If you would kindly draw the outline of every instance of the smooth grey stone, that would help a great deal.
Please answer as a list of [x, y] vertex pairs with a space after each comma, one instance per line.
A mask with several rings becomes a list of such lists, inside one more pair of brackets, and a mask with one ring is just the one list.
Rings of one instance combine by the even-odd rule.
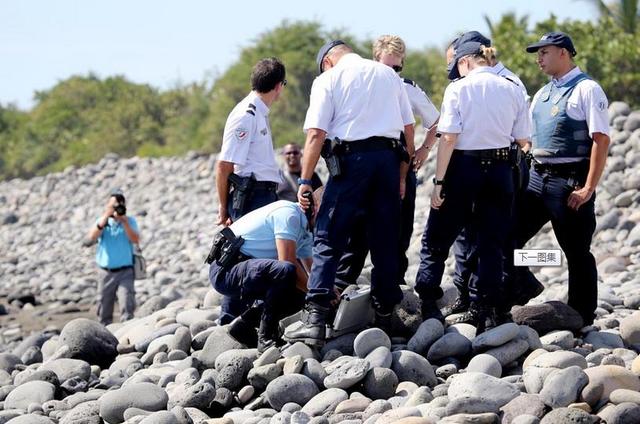
[[551, 332], [539, 338], [541, 343], [547, 345], [555, 345], [560, 347], [564, 349], [570, 349], [574, 347], [576, 342], [572, 332], [567, 330], [560, 330]]
[[400, 381], [411, 381], [420, 386], [434, 387], [437, 383], [435, 373], [428, 360], [414, 352], [406, 350], [401, 350], [392, 353], [393, 360], [391, 369], [392, 369]]
[[410, 339], [407, 345], [407, 350], [421, 354], [426, 354], [433, 343], [444, 335], [444, 328], [441, 322], [435, 319], [429, 319], [421, 323], [414, 335]]
[[455, 333], [449, 333], [442, 336], [442, 337], [432, 344], [428, 351], [427, 358], [430, 362], [436, 362], [444, 358], [451, 357], [460, 357], [465, 356], [471, 352], [471, 347], [472, 345], [467, 338], [462, 335]]
[[403, 405], [405, 407], [417, 406], [423, 404], [431, 402], [434, 398], [430, 389], [426, 385], [418, 388], [411, 394]]
[[624, 340], [619, 336], [621, 335], [605, 331], [592, 331], [587, 334], [584, 338], [584, 342], [592, 345], [595, 349], [604, 348], [608, 348], [612, 349], [617, 348], [624, 348]]
[[328, 376], [324, 368], [317, 360], [313, 358], [309, 358], [304, 361], [301, 372], [300, 373], [310, 378], [320, 388], [324, 388], [324, 379]]
[[472, 358], [467, 366], [466, 371], [469, 372], [478, 372], [493, 376], [493, 377], [500, 378], [502, 374], [502, 367], [500, 363], [494, 356], [486, 354], [478, 354]]
[[457, 414], [475, 414], [491, 412], [492, 413], [498, 413], [500, 408], [497, 402], [487, 397], [478, 398], [478, 397], [465, 396], [451, 399], [446, 408], [446, 414], [449, 416]]
[[117, 349], [118, 341], [114, 335], [101, 324], [95, 321], [84, 318], [77, 318], [67, 323], [62, 330], [60, 336], [60, 344], [69, 346], [70, 353], [70, 358], [83, 360], [90, 364], [96, 364], [102, 367], [105, 367], [112, 363], [117, 355]]
[[540, 393], [540, 397], [546, 404], [552, 408], [565, 407], [578, 400], [578, 396], [589, 381], [587, 376], [579, 366], [572, 366], [567, 368], [559, 370], [553, 372], [545, 379], [543, 387]]
[[339, 388], [346, 389], [353, 386], [364, 378], [369, 369], [369, 363], [365, 359], [353, 358], [352, 359], [344, 363], [331, 373], [324, 379], [324, 386], [328, 388]]
[[309, 415], [302, 411], [295, 411], [291, 416], [290, 424], [306, 424], [310, 422], [311, 418]]
[[576, 365], [583, 369], [587, 368], [587, 361], [583, 356], [577, 353], [569, 351], [559, 351], [544, 353], [542, 355], [538, 356], [530, 362], [529, 366], [544, 368], [552, 367], [557, 368], [565, 368]]
[[540, 424], [572, 424], [576, 423], [585, 424], [595, 424], [600, 421], [599, 417], [590, 414], [582, 410], [575, 408], [559, 408], [551, 411], [544, 416], [540, 422]]
[[480, 414], [456, 414], [451, 416], [445, 417], [438, 421], [438, 424], [471, 424], [469, 423], [478, 424], [499, 424], [499, 418], [497, 414], [491, 413], [482, 413]]
[[4, 401], [4, 409], [22, 409], [26, 411], [29, 405], [33, 403], [42, 404], [53, 399], [55, 394], [56, 387], [52, 384], [44, 381], [30, 381], [15, 388], [7, 395]]
[[24, 364], [29, 365], [37, 363], [43, 363], [43, 356], [40, 347], [36, 346], [31, 346], [25, 350], [20, 359]]
[[520, 329], [518, 325], [514, 323], [506, 323], [494, 328], [493, 328], [478, 335], [472, 340], [472, 347], [474, 352], [479, 352], [491, 348], [503, 345], [518, 336], [520, 332]]
[[32, 381], [44, 381], [52, 384], [57, 387], [61, 384], [57, 376], [53, 371], [49, 370], [36, 370], [29, 369], [22, 372], [15, 376], [14, 380], [14, 384], [18, 386], [27, 382]]
[[222, 353], [216, 358], [215, 365], [215, 370], [220, 371], [225, 367], [232, 363], [236, 362], [239, 357], [248, 359], [252, 364], [255, 368], [255, 362], [258, 357], [258, 353], [257, 349], [234, 349]]
[[436, 377], [441, 378], [445, 380], [452, 375], [456, 374], [458, 371], [457, 365], [453, 364], [447, 364], [437, 368], [435, 371]]
[[205, 424], [206, 419], [207, 420], [211, 418], [205, 413], [196, 408], [187, 407], [183, 409], [187, 412], [187, 413], [191, 419], [194, 424]]
[[526, 340], [518, 338], [516, 338], [501, 346], [500, 346], [486, 350], [484, 353], [495, 357], [503, 367], [517, 360], [529, 350], [529, 346]]
[[212, 331], [207, 338], [203, 348], [198, 356], [198, 358], [205, 368], [214, 368], [216, 359], [222, 353], [232, 349], [243, 349], [245, 346], [238, 342], [229, 335], [225, 327], [214, 327]]
[[299, 355], [304, 359], [314, 358], [317, 356], [314, 352], [310, 347], [305, 344], [300, 342], [297, 342], [282, 351], [282, 357], [287, 358]]
[[271, 424], [290, 424], [292, 414], [290, 412], [282, 411], [276, 414], [271, 418], [270, 423]]
[[151, 414], [142, 419], [139, 424], [179, 424], [177, 417], [169, 411], [159, 411]]
[[100, 416], [106, 421], [110, 423], [120, 423], [124, 421], [124, 412], [127, 408], [134, 407], [150, 411], [156, 411], [166, 409], [168, 400], [168, 395], [163, 389], [156, 385], [151, 383], [133, 383], [125, 386], [119, 389], [106, 392], [100, 399]]
[[295, 374], [299, 373], [302, 369], [303, 365], [303, 358], [299, 355], [294, 356], [285, 359], [283, 369], [283, 374]]
[[77, 359], [61, 358], [47, 362], [40, 366], [39, 370], [49, 370], [54, 372], [60, 381], [64, 381], [74, 377], [78, 377], [86, 381], [88, 380], [91, 373], [91, 366], [85, 361]]
[[482, 373], [470, 372], [458, 375], [452, 381], [448, 390], [448, 396], [450, 400], [463, 397], [487, 398], [495, 401], [499, 407], [504, 405], [520, 394], [520, 390], [516, 385]]
[[385, 412], [392, 408], [391, 404], [387, 400], [381, 399], [377, 400], [373, 400], [365, 410], [363, 413], [363, 420], [366, 420], [375, 415], [380, 415]]
[[502, 421], [505, 424], [511, 424], [517, 416], [528, 415], [537, 417], [538, 419], [542, 418], [547, 411], [547, 407], [538, 394], [532, 394], [522, 393], [503, 406], [500, 410], [503, 412]]
[[529, 367], [524, 370], [522, 378], [524, 385], [528, 393], [533, 393], [537, 394], [542, 390], [545, 380], [552, 372], [556, 370], [555, 368], [537, 367]]
[[269, 383], [276, 379], [276, 378], [282, 374], [282, 367], [275, 363], [273, 364], [263, 365], [257, 368], [253, 368], [249, 371], [247, 375], [247, 379], [252, 386], [256, 388], [256, 390], [261, 391], [265, 389]]
[[0, 424], [5, 424], [12, 419], [24, 415], [25, 411], [21, 409], [12, 409], [8, 410], [0, 410]]
[[622, 403], [629, 402], [637, 404], [640, 404], [640, 392], [635, 391], [627, 389], [617, 389], [612, 391], [609, 397], [610, 402], [614, 404], [618, 404]]
[[600, 415], [605, 419], [607, 423], [614, 424], [635, 424], [640, 423], [640, 405], [633, 403], [627, 403], [629, 402], [619, 404], [609, 410], [607, 414]]
[[24, 415], [19, 417], [13, 418], [6, 423], [8, 424], [55, 424], [50, 418], [35, 414]]
[[267, 400], [273, 409], [279, 411], [285, 403], [294, 402], [302, 405], [306, 404], [309, 400], [319, 392], [318, 388], [312, 380], [304, 375], [296, 374], [279, 376], [268, 384], [265, 391]]
[[293, 402], [289, 402], [282, 406], [281, 412], [282, 411], [285, 411], [290, 413], [292, 414], [297, 411], [301, 410], [302, 407], [298, 404]]
[[0, 353], [0, 369], [10, 373], [15, 369], [16, 365], [22, 364], [21, 358], [13, 354], [4, 352], [5, 353]]
[[257, 368], [259, 366], [271, 364], [275, 363], [278, 359], [282, 357], [279, 347], [273, 346], [266, 350], [254, 361], [253, 366]]
[[319, 393], [312, 398], [302, 407], [301, 411], [313, 417], [332, 413], [340, 402], [347, 400], [348, 396], [347, 392], [340, 388], [329, 388]]
[[334, 412], [336, 414], [347, 413], [362, 412], [368, 407], [372, 400], [363, 396], [357, 397], [351, 397], [348, 399], [341, 402], [336, 408]]
[[400, 407], [384, 412], [381, 416], [376, 422], [382, 424], [389, 424], [400, 421], [402, 418], [413, 417], [421, 417], [420, 410], [415, 407]]
[[376, 348], [383, 346], [389, 348], [391, 347], [391, 341], [385, 332], [378, 328], [370, 328], [360, 332], [354, 340], [354, 354], [361, 358], [364, 358], [372, 351]]
[[376, 367], [369, 370], [363, 381], [363, 390], [366, 396], [372, 399], [387, 399], [395, 393], [398, 382], [398, 378], [394, 372], [391, 369], [387, 368]]
[[135, 343], [135, 347], [136, 351], [141, 352], [145, 352], [151, 343], [155, 340], [163, 336], [170, 335], [174, 334], [177, 329], [182, 327], [182, 325], [177, 323], [171, 323], [160, 328], [154, 331], [146, 337], [139, 341]]

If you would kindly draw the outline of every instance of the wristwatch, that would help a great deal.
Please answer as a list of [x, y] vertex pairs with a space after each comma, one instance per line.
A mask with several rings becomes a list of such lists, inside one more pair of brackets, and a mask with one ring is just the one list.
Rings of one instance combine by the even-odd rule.
[[434, 176], [432, 180], [434, 185], [443, 185], [444, 183], [444, 179], [439, 180], [435, 177]]
[[307, 185], [311, 186], [313, 184], [312, 180], [308, 179], [298, 178], [297, 181], [298, 185]]

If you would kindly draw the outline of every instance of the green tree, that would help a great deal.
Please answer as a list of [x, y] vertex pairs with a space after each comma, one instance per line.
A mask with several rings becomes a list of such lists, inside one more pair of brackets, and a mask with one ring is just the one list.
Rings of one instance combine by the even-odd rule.
[[618, 0], [607, 3], [602, 0], [584, 0], [594, 5], [598, 10], [602, 18], [610, 18], [625, 32], [631, 34], [635, 34], [637, 31], [640, 24], [640, 2], [637, 0]]

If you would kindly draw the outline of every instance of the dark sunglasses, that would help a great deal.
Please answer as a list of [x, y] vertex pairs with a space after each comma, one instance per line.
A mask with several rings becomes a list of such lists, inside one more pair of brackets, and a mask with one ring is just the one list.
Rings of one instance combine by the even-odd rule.
[[284, 153], [286, 155], [299, 155], [300, 153], [300, 151], [289, 151]]
[[392, 66], [392, 69], [396, 72], [398, 73], [402, 71], [403, 67], [403, 65], [396, 65]]

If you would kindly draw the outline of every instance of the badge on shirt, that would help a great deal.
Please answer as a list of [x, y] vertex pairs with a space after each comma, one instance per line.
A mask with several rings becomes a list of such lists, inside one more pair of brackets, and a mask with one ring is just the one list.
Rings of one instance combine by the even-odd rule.
[[599, 103], [598, 101], [597, 107], [599, 111], [604, 111], [606, 107], [606, 102], [602, 101], [600, 101]]
[[267, 134], [267, 129], [265, 128], [261, 130], [260, 133], [261, 135], [266, 136]]
[[239, 142], [240, 141], [244, 141], [247, 137], [249, 132], [245, 129], [243, 128], [237, 128], [235, 131], [235, 135]]
[[553, 105], [550, 111], [551, 116], [555, 116], [554, 117], [559, 113], [559, 107], [557, 105]]

